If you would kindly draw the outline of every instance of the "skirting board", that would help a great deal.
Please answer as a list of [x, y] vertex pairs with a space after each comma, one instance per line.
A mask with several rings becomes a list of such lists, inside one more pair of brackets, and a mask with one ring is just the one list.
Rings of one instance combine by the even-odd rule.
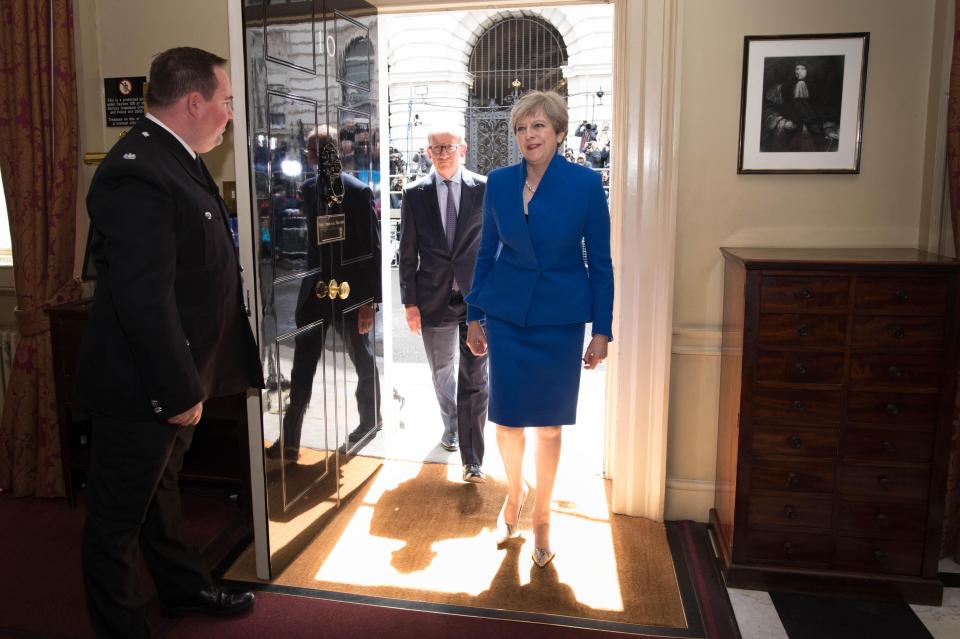
[[709, 510], [714, 507], [715, 482], [708, 480], [674, 479], [669, 477], [666, 484], [665, 507], [665, 519], [670, 521], [685, 520], [691, 520], [699, 522], [707, 522], [709, 518]]

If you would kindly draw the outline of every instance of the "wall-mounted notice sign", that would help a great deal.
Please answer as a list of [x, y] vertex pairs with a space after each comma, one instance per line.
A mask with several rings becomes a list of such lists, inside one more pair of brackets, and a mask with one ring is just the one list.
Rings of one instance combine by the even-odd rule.
[[130, 77], [104, 78], [104, 85], [106, 127], [125, 127], [134, 125], [144, 113], [144, 85], [146, 81], [146, 76], [134, 76]]

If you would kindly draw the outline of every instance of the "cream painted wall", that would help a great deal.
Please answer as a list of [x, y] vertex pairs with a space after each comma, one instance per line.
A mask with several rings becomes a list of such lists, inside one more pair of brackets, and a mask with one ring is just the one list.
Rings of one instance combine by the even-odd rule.
[[[76, 0], [74, 7], [75, 37], [76, 41], [81, 154], [107, 151], [126, 129], [105, 127], [103, 88], [103, 78], [130, 75], [147, 76], [153, 56], [166, 49], [177, 46], [196, 46], [226, 58], [229, 52], [226, 1], [165, 0], [161, 3], [150, 0]], [[204, 160], [217, 183], [234, 178], [232, 127], [225, 136], [223, 144], [204, 156]], [[87, 226], [82, 201], [96, 167], [82, 165], [79, 184], [77, 272], [79, 272]]]
[[[675, 331], [669, 425], [667, 518], [680, 513], [703, 520], [707, 512], [690, 513], [690, 496], [670, 489], [671, 481], [700, 480], [704, 491], [712, 491], [720, 359], [710, 348], [691, 348], [691, 329], [719, 337], [722, 308], [722, 273], [720, 246], [918, 246], [931, 214], [923, 183], [929, 184], [934, 141], [927, 131], [937, 109], [929, 109], [931, 78], [940, 74], [940, 62], [931, 65], [935, 33], [934, 13], [941, 1], [861, 0], [809, 0], [803, 3], [765, 0], [687, 0], [683, 17], [681, 135], [674, 316]], [[856, 32], [870, 32], [870, 39], [860, 175], [738, 175], [736, 171], [743, 47], [744, 35]]]

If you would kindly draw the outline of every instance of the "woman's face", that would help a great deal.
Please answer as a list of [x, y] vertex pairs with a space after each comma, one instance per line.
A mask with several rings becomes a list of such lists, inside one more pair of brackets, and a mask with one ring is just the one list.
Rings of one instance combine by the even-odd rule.
[[559, 133], [554, 129], [552, 124], [542, 109], [529, 116], [517, 120], [515, 133], [520, 151], [528, 163], [536, 167], [544, 167], [551, 161], [564, 137], [565, 132]]

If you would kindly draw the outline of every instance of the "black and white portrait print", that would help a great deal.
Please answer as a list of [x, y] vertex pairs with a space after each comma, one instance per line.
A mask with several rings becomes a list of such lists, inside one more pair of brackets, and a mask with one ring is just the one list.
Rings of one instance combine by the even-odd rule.
[[760, 129], [760, 153], [807, 152], [837, 152], [840, 135], [840, 119], [842, 107], [844, 66], [845, 56], [841, 55], [799, 57], [765, 57], [763, 61], [762, 107]]

